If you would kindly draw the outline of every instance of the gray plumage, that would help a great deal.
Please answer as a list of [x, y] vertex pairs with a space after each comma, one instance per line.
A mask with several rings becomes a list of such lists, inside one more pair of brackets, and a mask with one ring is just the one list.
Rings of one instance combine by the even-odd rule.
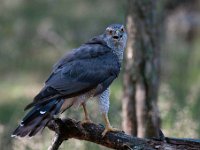
[[[25, 117], [22, 121], [21, 125], [14, 131], [13, 135], [22, 137], [27, 135], [32, 136], [43, 129], [46, 125], [52, 119], [53, 115], [55, 115], [74, 105], [79, 105], [86, 102], [88, 98], [97, 96], [99, 101], [98, 103], [101, 112], [108, 112], [109, 106], [109, 87], [115, 78], [116, 79], [120, 71], [121, 64], [123, 57], [123, 52], [126, 44], [126, 40], [127, 36], [124, 30], [123, 25], [115, 24], [109, 26], [106, 30], [104, 34], [95, 37], [90, 40], [78, 48], [67, 54], [62, 58], [54, 65], [52, 73], [46, 81], [44, 87], [34, 99], [33, 102], [26, 107], [25, 110], [32, 107], [32, 109]], [[64, 107], [65, 102], [69, 103]], [[70, 101], [71, 97], [73, 99]], [[61, 111], [61, 107], [63, 107]]]

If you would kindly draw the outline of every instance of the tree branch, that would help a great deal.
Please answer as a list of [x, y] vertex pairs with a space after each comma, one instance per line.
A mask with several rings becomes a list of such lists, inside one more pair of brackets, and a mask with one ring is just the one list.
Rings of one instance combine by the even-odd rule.
[[48, 150], [57, 150], [60, 146], [62, 144], [63, 140], [62, 136], [59, 135], [61, 134], [57, 134], [57, 132], [53, 140], [51, 145], [49, 146]]
[[161, 139], [144, 139], [131, 136], [124, 133], [123, 131], [119, 132], [111, 132], [109, 133], [104, 137], [101, 135], [104, 129], [103, 125], [98, 125], [90, 123], [88, 124], [83, 124], [83, 125], [79, 122], [68, 118], [63, 120], [59, 119], [54, 120], [49, 123], [48, 127], [53, 131], [55, 131], [56, 135], [51, 146], [50, 146], [48, 150], [57, 150], [64, 140], [66, 140], [70, 138], [74, 138], [76, 139], [89, 141], [98, 144], [105, 146], [109, 148], [121, 150], [156, 150], [160, 149], [181, 150], [199, 150], [200, 148], [200, 140], [184, 139], [180, 139], [164, 137], [164, 135], [162, 135]]

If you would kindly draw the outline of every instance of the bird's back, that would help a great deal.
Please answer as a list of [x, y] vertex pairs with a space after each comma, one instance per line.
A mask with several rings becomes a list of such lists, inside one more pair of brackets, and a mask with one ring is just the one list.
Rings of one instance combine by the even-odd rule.
[[[54, 66], [52, 73], [46, 81], [44, 87], [34, 99], [33, 103], [29, 104], [26, 109], [36, 104], [47, 100], [53, 98], [69, 98], [83, 94], [93, 89], [103, 82], [107, 80], [112, 75], [112, 80], [117, 77], [120, 70], [120, 65], [117, 57], [101, 38], [95, 37], [79, 47], [79, 48], [75, 49], [70, 53], [67, 54], [57, 62]], [[108, 82], [105, 87], [100, 91], [96, 92], [99, 94], [108, 86]], [[109, 85], [110, 83], [112, 81], [109, 81]]]

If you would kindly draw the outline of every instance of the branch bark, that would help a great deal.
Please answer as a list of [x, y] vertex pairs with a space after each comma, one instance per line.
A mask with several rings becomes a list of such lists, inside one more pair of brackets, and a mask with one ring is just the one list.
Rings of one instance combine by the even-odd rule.
[[63, 141], [63, 139], [61, 135], [56, 133], [56, 134], [53, 140], [51, 145], [49, 146], [48, 150], [55, 150], [59, 149], [59, 148]]
[[164, 137], [165, 136], [161, 134], [161, 135], [160, 139], [144, 139], [131, 136], [124, 133], [123, 131], [119, 132], [111, 132], [109, 133], [104, 137], [101, 135], [104, 129], [103, 125], [99, 125], [88, 123], [90, 124], [83, 124], [83, 125], [79, 122], [69, 118], [64, 120], [58, 119], [54, 120], [49, 123], [48, 127], [53, 131], [55, 131], [56, 134], [52, 144], [49, 148], [48, 150], [57, 150], [64, 140], [68, 140], [69, 138], [73, 138], [81, 140], [89, 141], [94, 143], [102, 145], [109, 148], [120, 150], [156, 150], [160, 149], [165, 150], [196, 150], [200, 149], [200, 140], [184, 139], [180, 139]]

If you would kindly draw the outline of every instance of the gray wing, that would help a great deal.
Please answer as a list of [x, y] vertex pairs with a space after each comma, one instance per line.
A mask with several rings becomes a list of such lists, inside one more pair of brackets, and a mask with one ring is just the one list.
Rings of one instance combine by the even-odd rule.
[[63, 58], [55, 65], [52, 73], [46, 82], [44, 87], [39, 94], [35, 97], [34, 101], [31, 106], [36, 103], [53, 98], [54, 97], [68, 98], [82, 94], [100, 85], [101, 85], [101, 89], [95, 93], [99, 94], [105, 90], [112, 82], [118, 75], [120, 70], [120, 65], [117, 56], [112, 52], [110, 48], [96, 40], [96, 43], [94, 39], [76, 49], [65, 57]]
[[107, 45], [104, 40], [101, 39], [103, 38], [100, 34], [100, 36], [95, 37], [91, 39], [80, 47], [76, 49], [75, 49], [71, 52], [70, 53], [66, 53], [53, 67], [53, 72], [55, 72], [61, 67], [65, 65], [65, 64], [75, 60], [84, 59], [92, 58], [97, 57], [111, 51], [111, 50]]

